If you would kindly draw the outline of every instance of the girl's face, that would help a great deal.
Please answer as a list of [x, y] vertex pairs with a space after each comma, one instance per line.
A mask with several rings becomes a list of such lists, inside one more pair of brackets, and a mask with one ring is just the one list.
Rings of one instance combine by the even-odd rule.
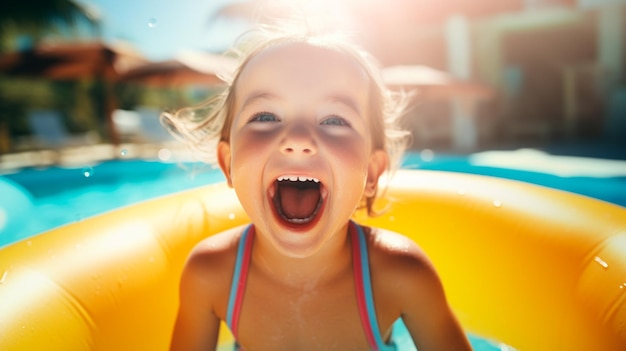
[[232, 127], [229, 142], [221, 142], [218, 148], [218, 159], [230, 185], [233, 186], [242, 205], [254, 223], [258, 233], [268, 240], [280, 252], [291, 257], [307, 257], [317, 252], [340, 231], [345, 231], [347, 222], [364, 195], [373, 196], [378, 178], [387, 165], [386, 152], [372, 149], [371, 133], [369, 119], [369, 78], [360, 65], [347, 56], [332, 50], [301, 43], [292, 43], [267, 49], [250, 60], [241, 73], [235, 91]]

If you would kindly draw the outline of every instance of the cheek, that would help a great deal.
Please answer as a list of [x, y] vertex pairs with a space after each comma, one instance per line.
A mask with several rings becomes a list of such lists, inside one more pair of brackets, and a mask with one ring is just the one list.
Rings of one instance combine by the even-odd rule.
[[360, 138], [356, 137], [346, 138], [338, 138], [328, 137], [324, 144], [329, 146], [328, 152], [332, 153], [333, 158], [340, 159], [342, 163], [350, 164], [351, 167], [355, 167], [358, 169], [362, 169], [367, 168], [367, 162], [369, 155], [370, 145]]
[[271, 153], [274, 147], [273, 144], [274, 137], [268, 133], [247, 133], [244, 135], [239, 135], [235, 138], [231, 139], [231, 175], [235, 189], [248, 189], [256, 187], [261, 180], [264, 168]]
[[263, 152], [271, 148], [276, 137], [271, 133], [246, 133], [231, 140], [232, 150], [232, 157], [233, 163], [240, 163], [244, 161], [247, 162], [250, 160], [259, 160], [262, 156]]

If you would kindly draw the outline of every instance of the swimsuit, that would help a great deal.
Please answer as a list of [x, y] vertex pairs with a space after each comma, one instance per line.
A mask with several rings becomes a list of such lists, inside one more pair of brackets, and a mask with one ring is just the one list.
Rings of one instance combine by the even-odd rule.
[[[378, 326], [372, 293], [367, 246], [365, 235], [361, 227], [351, 221], [349, 225], [349, 232], [351, 236], [353, 264], [353, 269], [358, 307], [364, 330], [371, 350], [384, 351], [395, 350], [395, 346], [391, 344], [385, 344], [382, 337]], [[245, 229], [239, 242], [237, 254], [229, 298], [226, 321], [236, 340], [238, 335], [238, 325], [250, 261], [252, 245], [255, 231], [251, 224]]]

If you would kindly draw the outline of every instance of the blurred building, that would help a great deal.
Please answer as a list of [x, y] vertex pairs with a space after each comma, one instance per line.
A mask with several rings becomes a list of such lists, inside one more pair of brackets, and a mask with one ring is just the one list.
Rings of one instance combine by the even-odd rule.
[[[419, 102], [409, 120], [412, 128], [432, 131], [429, 138], [415, 140], [415, 147], [447, 147], [473, 149], [484, 147], [538, 145], [561, 142], [598, 142], [618, 143], [626, 137], [626, 84], [624, 75], [626, 39], [626, 6], [623, 0], [508, 0], [439, 1], [435, 6], [433, 2], [396, 0], [397, 5], [375, 13], [361, 12], [360, 30], [364, 32], [363, 43], [384, 65], [419, 64], [447, 71], [455, 77], [485, 83], [497, 92], [495, 100], [481, 103], [470, 124], [465, 124], [458, 133], [466, 133], [468, 125], [474, 124], [476, 134], [473, 142], [455, 145], [455, 116], [458, 112], [454, 102]], [[414, 135], [429, 135], [423, 132]]]

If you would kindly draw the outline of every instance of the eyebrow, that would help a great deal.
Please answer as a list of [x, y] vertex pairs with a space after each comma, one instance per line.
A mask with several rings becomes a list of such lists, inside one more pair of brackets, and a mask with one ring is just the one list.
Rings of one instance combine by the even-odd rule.
[[362, 112], [358, 104], [355, 99], [348, 95], [342, 94], [331, 94], [325, 99], [332, 102], [337, 102], [342, 104], [346, 106], [355, 112], [360, 116]]
[[[339, 103], [347, 107], [352, 110], [360, 116], [362, 112], [358, 104], [354, 98], [345, 94], [337, 93], [335, 94], [330, 94], [322, 101], [326, 101], [335, 103]], [[257, 101], [262, 100], [275, 100], [280, 98], [278, 95], [265, 91], [252, 92], [246, 99], [245, 99], [241, 105], [242, 110], [249, 105], [250, 105]]]
[[274, 94], [267, 92], [263, 91], [259, 91], [251, 94], [245, 99], [241, 105], [242, 110], [247, 106], [259, 100], [274, 100], [278, 98], [278, 96]]

